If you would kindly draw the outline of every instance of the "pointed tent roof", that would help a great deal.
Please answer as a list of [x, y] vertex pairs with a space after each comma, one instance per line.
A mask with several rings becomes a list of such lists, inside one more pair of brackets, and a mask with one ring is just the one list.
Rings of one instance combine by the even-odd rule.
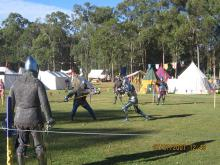
[[192, 76], [190, 79], [193, 78], [195, 78], [195, 76], [201, 78], [199, 77], [203, 78], [207, 78], [195, 64], [193, 61], [192, 61], [190, 65], [186, 69], [178, 78], [179, 79], [189, 79], [189, 76], [189, 75], [193, 75]]
[[157, 69], [156, 73], [159, 78], [163, 77], [166, 82], [169, 77], [170, 79], [170, 75], [164, 70], [162, 66], [160, 66], [158, 70]]
[[143, 78], [143, 80], [157, 80], [157, 77], [152, 67], [151, 68], [147, 70], [147, 72]]
[[191, 62], [191, 63], [187, 69], [178, 77], [178, 83], [176, 87], [176, 93], [183, 94], [208, 94], [211, 89], [210, 83], [208, 81], [207, 77], [201, 72], [199, 68], [198, 69], [194, 62]]

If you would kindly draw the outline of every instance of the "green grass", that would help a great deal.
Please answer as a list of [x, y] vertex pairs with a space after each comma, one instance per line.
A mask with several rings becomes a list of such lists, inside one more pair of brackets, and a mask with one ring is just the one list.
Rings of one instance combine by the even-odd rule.
[[[112, 84], [101, 84], [102, 94], [93, 96], [91, 100], [91, 104], [97, 116], [98, 121], [93, 121], [88, 112], [80, 107], [73, 122], [70, 121], [70, 113], [72, 106], [72, 100], [67, 103], [63, 103], [64, 91], [48, 91], [48, 94], [56, 123], [53, 130], [62, 131], [85, 132], [120, 133], [128, 133], [141, 134], [136, 136], [115, 136], [93, 135], [59, 134], [51, 134], [45, 135], [46, 144], [48, 152], [48, 164], [59, 165], [97, 165], [126, 164], [133, 165], [137, 164], [164, 165], [220, 165], [220, 133], [219, 129], [220, 121], [220, 95], [217, 95], [216, 106], [215, 111], [213, 108], [213, 95], [175, 95], [169, 94], [166, 98], [166, 105], [158, 105], [152, 104], [152, 95], [139, 95], [140, 108], [146, 113], [153, 115], [157, 119], [150, 121], [144, 121], [142, 117], [135, 113], [132, 108], [129, 111], [129, 122], [123, 122], [124, 116], [121, 110], [122, 105], [119, 101], [116, 105], [113, 104]], [[169, 150], [165, 151], [152, 147], [156, 144], [182, 144], [186, 145], [185, 150], [181, 151]], [[1, 131], [0, 140], [0, 164], [4, 165], [6, 161], [6, 140]], [[30, 147], [28, 152], [29, 158], [25, 159], [28, 165], [33, 165], [37, 164], [33, 147]], [[199, 150], [200, 146], [206, 147], [206, 150]], [[192, 150], [190, 146], [196, 147], [197, 150]], [[1, 120], [4, 115], [1, 108]], [[123, 97], [125, 103], [128, 97]]]

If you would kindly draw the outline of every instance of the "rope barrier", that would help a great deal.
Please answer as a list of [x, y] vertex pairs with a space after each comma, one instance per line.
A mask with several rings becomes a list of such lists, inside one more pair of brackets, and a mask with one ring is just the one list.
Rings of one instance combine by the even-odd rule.
[[2, 130], [17, 131], [24, 131], [22, 132], [29, 131], [35, 132], [48, 133], [63, 134], [68, 134], [83, 135], [95, 135], [110, 136], [133, 136], [148, 135], [146, 134], [137, 134], [133, 133], [135, 134], [129, 133], [110, 133], [94, 132], [79, 132], [63, 131], [53, 131], [37, 130], [28, 130], [30, 129], [26, 130], [16, 129], [0, 128]]
[[[54, 131], [38, 130], [33, 130], [27, 129], [29, 130], [14, 129], [0, 128], [0, 130], [4, 130], [5, 131], [9, 130], [10, 131], [23, 131], [23, 132], [27, 131], [38, 132], [45, 133], [49, 134], [47, 133], [62, 134], [66, 134], [83, 135], [92, 135], [109, 136], [154, 136], [151, 134], [152, 135], [145, 133], [139, 133], [141, 134], [135, 133], [111, 133], [95, 132], [83, 132], [67, 131]], [[211, 135], [218, 136], [214, 138], [219, 138], [219, 134], [218, 133], [216, 134], [214, 133]], [[200, 133], [196, 136], [204, 136], [204, 134], [202, 133]], [[176, 135], [183, 136], [183, 134], [179, 133], [174, 134]], [[169, 136], [174, 136], [172, 135], [171, 135]]]

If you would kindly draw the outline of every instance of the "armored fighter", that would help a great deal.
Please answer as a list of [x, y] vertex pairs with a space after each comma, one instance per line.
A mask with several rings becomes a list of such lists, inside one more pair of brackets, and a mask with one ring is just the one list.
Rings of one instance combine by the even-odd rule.
[[[17, 138], [18, 145], [16, 149], [17, 159], [19, 165], [25, 165], [24, 157], [26, 154], [27, 147], [29, 143], [29, 135], [31, 134], [34, 142], [35, 150], [38, 159], [39, 165], [47, 165], [46, 155], [46, 151], [44, 146], [42, 137], [42, 133], [37, 131], [42, 130], [45, 122], [47, 123], [47, 126], [51, 126], [54, 124], [54, 120], [52, 116], [51, 110], [46, 91], [42, 82], [38, 78], [37, 80], [38, 75], [38, 71], [39, 71], [37, 62], [35, 60], [32, 56], [28, 56], [25, 65], [25, 73], [19, 78], [15, 81], [10, 90], [10, 95], [12, 99], [12, 108], [15, 113], [14, 122], [15, 127], [18, 129], [18, 140]], [[25, 131], [29, 129], [31, 131]]]
[[122, 88], [122, 83], [123, 81], [121, 77], [120, 76], [116, 77], [116, 81], [115, 79], [113, 90], [115, 95], [113, 104], [117, 104], [116, 103], [118, 96], [119, 98], [122, 103], [122, 95], [124, 94], [124, 90]]
[[138, 106], [138, 99], [136, 91], [134, 86], [133, 86], [128, 79], [128, 78], [125, 77], [123, 81], [123, 86], [122, 86], [124, 90], [127, 94], [129, 98], [128, 102], [122, 107], [123, 112], [124, 110], [125, 116], [125, 121], [128, 121], [128, 108], [132, 106], [134, 107], [136, 113], [140, 114], [143, 117], [147, 120], [150, 120], [151, 118], [151, 117], [147, 115], [142, 111], [141, 110]]
[[165, 97], [167, 93], [168, 89], [168, 86], [166, 82], [165, 82], [163, 77], [161, 77], [160, 80], [160, 82], [157, 82], [156, 85], [158, 85], [159, 91], [157, 101], [157, 105], [159, 105], [160, 101], [161, 97], [162, 99], [162, 104], [166, 103], [165, 102]]
[[76, 73], [72, 80], [72, 90], [70, 90], [68, 94], [64, 97], [64, 101], [66, 102], [70, 99], [69, 98], [74, 96], [73, 105], [71, 116], [71, 118], [72, 122], [74, 118], [77, 110], [80, 105], [84, 108], [89, 112], [93, 119], [94, 120], [96, 120], [96, 116], [93, 110], [87, 101], [86, 98], [88, 94], [98, 94], [101, 92], [95, 89], [91, 83], [86, 80], [83, 76], [80, 76], [77, 74]]

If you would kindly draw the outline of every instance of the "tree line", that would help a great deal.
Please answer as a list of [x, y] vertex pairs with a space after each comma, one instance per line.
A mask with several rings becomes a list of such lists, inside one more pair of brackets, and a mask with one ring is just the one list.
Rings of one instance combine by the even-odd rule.
[[220, 46], [220, 1], [214, 0], [125, 0], [114, 7], [98, 7], [87, 2], [83, 5], [73, 5], [72, 14], [68, 15], [59, 11], [46, 15], [45, 22], [41, 22], [37, 18], [33, 23], [18, 13], [10, 13], [8, 17], [3, 21], [0, 30], [0, 63], [25, 61], [24, 60], [27, 55], [33, 55], [37, 60], [42, 70], [53, 70], [68, 69], [76, 64], [84, 69], [87, 74], [93, 68], [107, 69], [114, 72], [125, 66], [132, 72], [139, 68], [145, 71], [147, 64], [177, 62], [184, 61], [186, 64], [193, 60], [204, 72], [211, 73], [214, 68], [219, 68]]

